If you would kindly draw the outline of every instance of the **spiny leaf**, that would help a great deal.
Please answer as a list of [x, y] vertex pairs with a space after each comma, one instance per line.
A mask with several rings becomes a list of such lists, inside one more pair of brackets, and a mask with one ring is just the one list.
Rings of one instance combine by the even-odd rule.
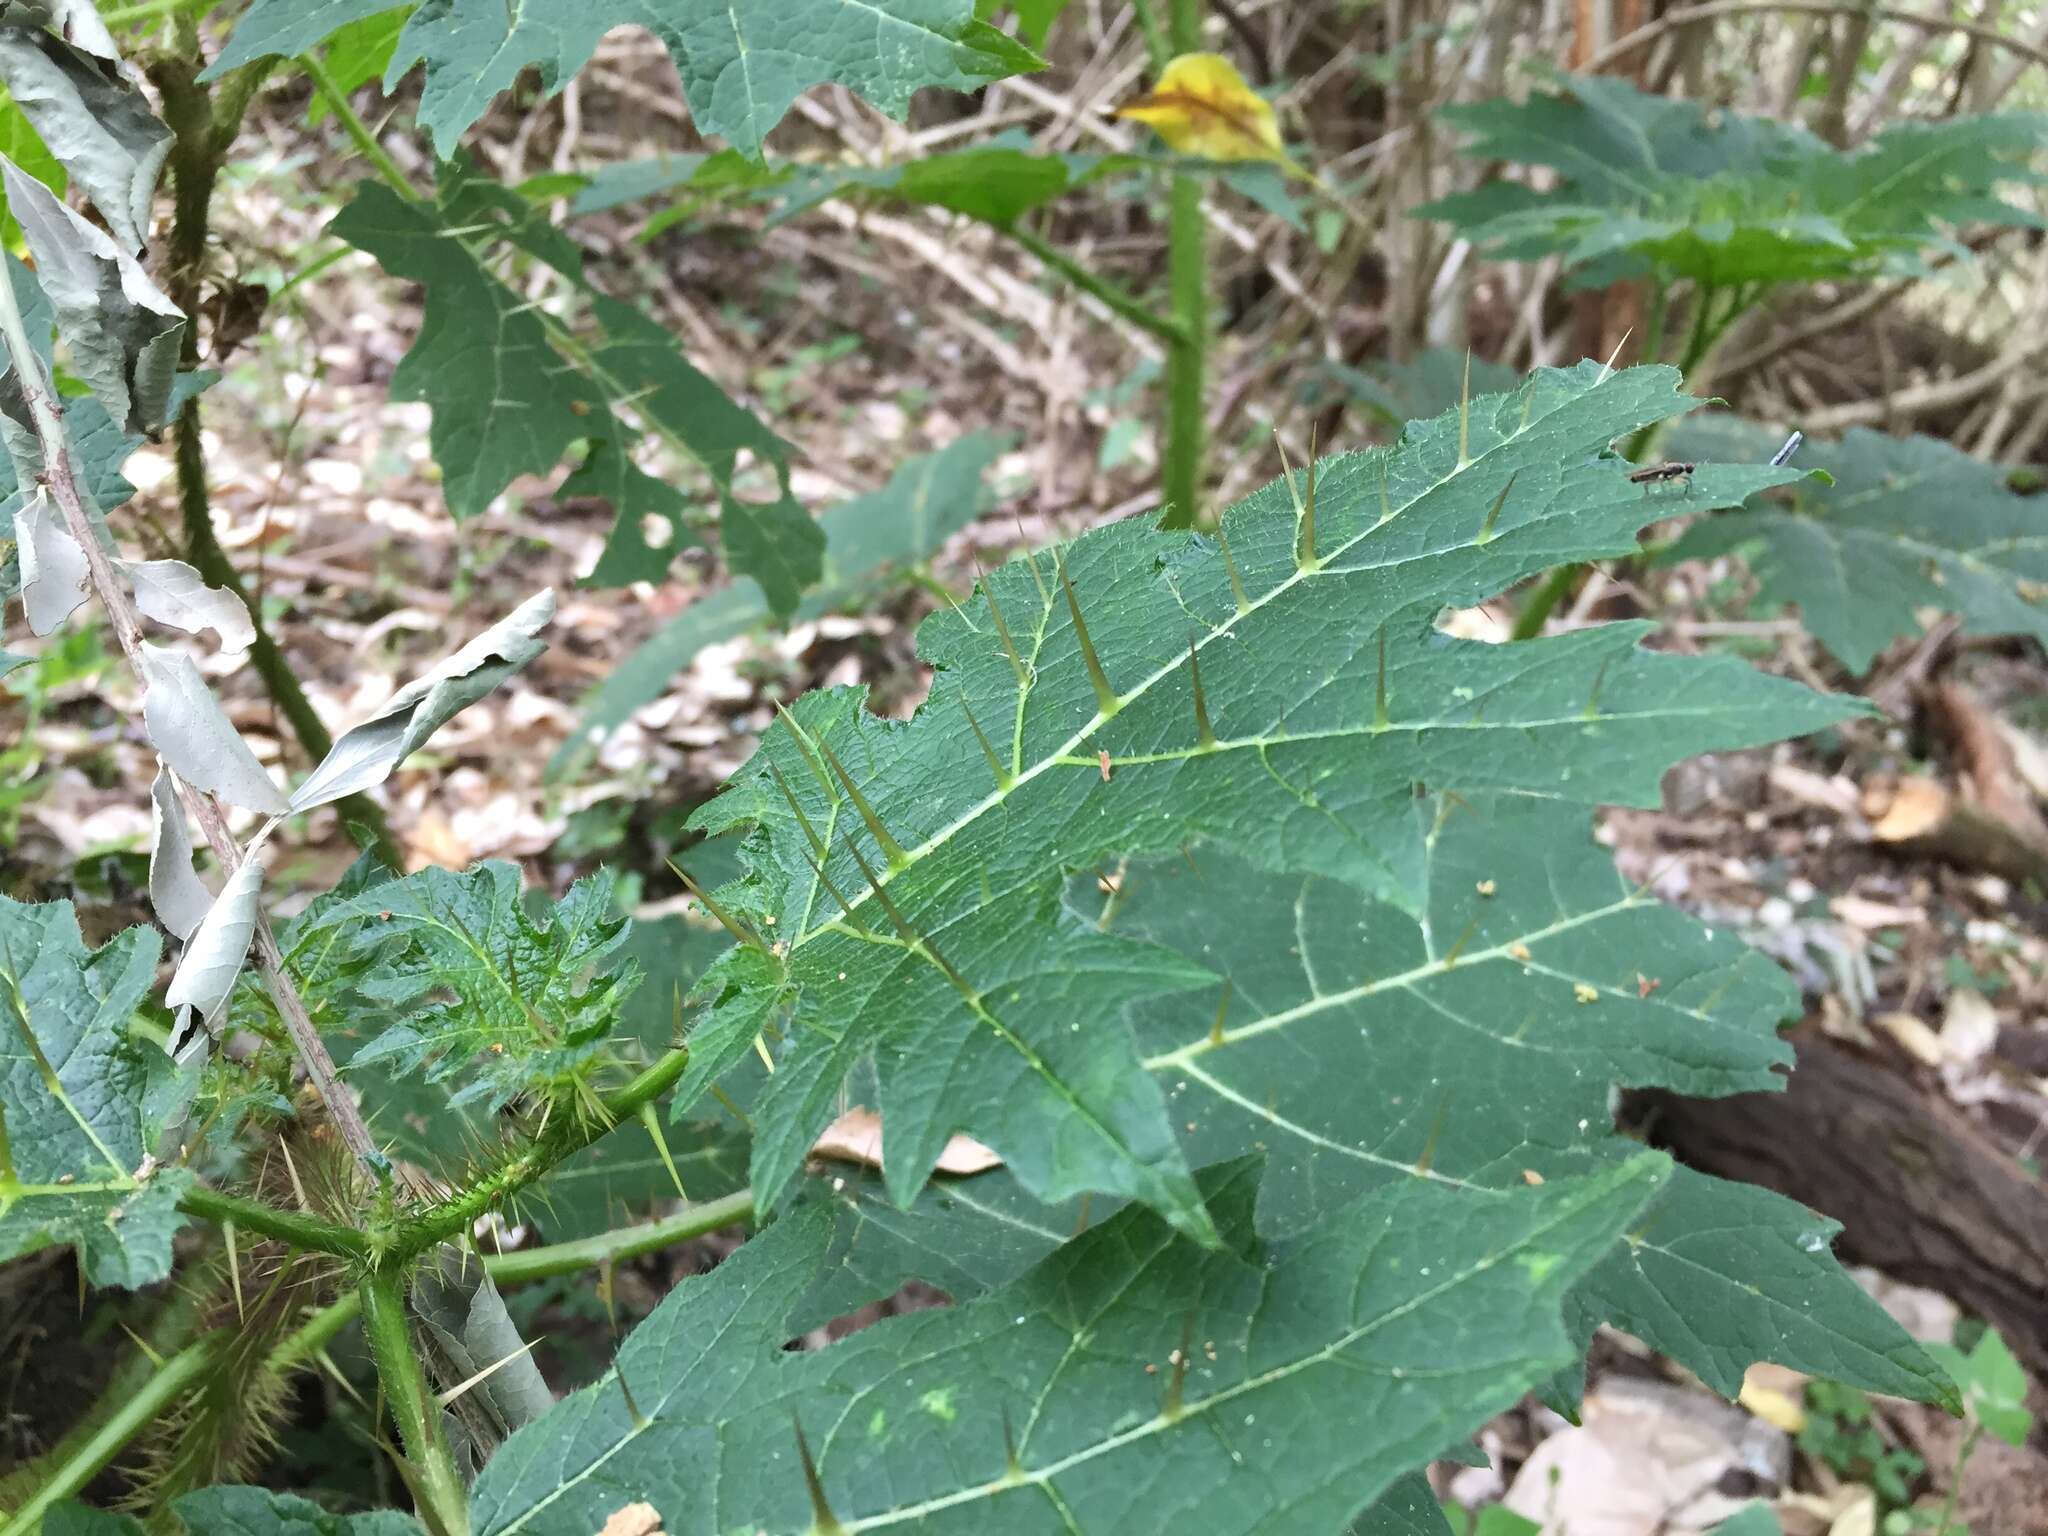
[[[915, 90], [933, 86], [969, 90], [1003, 76], [1043, 66], [1033, 53], [974, 16], [974, 0], [780, 0], [772, 6], [733, 7], [722, 0], [608, 0], [600, 5], [538, 0], [510, 11], [453, 0], [429, 0], [408, 19], [385, 75], [387, 91], [417, 63], [427, 67], [420, 117], [445, 158], [462, 132], [528, 67], [538, 67], [548, 90], [558, 90], [584, 66], [601, 37], [619, 25], [643, 25], [664, 42], [674, 59], [699, 132], [728, 139], [751, 156], [801, 92], [824, 83], [844, 84], [886, 114], [902, 117]], [[255, 0], [205, 79], [264, 55], [304, 53], [347, 24], [397, 8], [390, 0]]]
[[[756, 1106], [755, 1189], [771, 1205], [832, 1113], [836, 1088], [856, 1061], [877, 1060], [892, 1191], [912, 1196], [948, 1135], [962, 1130], [993, 1147], [1041, 1198], [1057, 1202], [1087, 1190], [1153, 1201], [1198, 1233], [1203, 1225], [1158, 1089], [1141, 1070], [1119, 1010], [1137, 976], [1158, 992], [1202, 991], [1213, 1012], [1215, 976], [1062, 909], [1058, 873], [1212, 838], [1277, 868], [1330, 875], [1414, 912], [1426, 898], [1424, 833], [1412, 816], [1413, 785], [1654, 804], [1663, 768], [1687, 753], [1811, 729], [1854, 709], [1739, 666], [1637, 652], [1642, 627], [1618, 626], [1504, 648], [1450, 640], [1430, 623], [1440, 607], [1470, 604], [1549, 564], [1631, 549], [1636, 528], [1658, 514], [1607, 444], [1685, 407], [1671, 370], [1538, 373], [1517, 394], [1473, 401], [1463, 465], [1456, 414], [1414, 427], [1394, 451], [1334, 457], [1318, 467], [1318, 565], [1297, 566], [1291, 501], [1276, 483], [1226, 517], [1244, 609], [1214, 542], [1125, 523], [1086, 534], [1061, 556], [1120, 706], [1106, 719], [1062, 588], [1048, 593], [1022, 562], [986, 578], [1030, 664], [1021, 681], [983, 603], [932, 616], [919, 647], [1007, 759], [1012, 785], [995, 789], [966, 714], [947, 696], [906, 724], [875, 719], [852, 690], [811, 694], [792, 711], [806, 735], [829, 745], [908, 856], [886, 879], [892, 905], [966, 983], [971, 998], [918, 947], [881, 944], [836, 919], [797, 816], [764, 764], [774, 760], [814, 829], [859, 822], [845, 790], [819, 784], [789, 727], [773, 727], [756, 762], [695, 823], [708, 830], [755, 825], [747, 856], [785, 952], [774, 984], [793, 1009], [776, 1076]], [[843, 835], [827, 869], [877, 935], [896, 937]], [[1793, 472], [1708, 465], [1694, 494], [1724, 505]], [[1197, 655], [1214, 745], [1200, 739], [1189, 654]], [[1483, 545], [1474, 536], [1508, 481], [1516, 487]], [[1376, 709], [1381, 632], [1386, 631], [1386, 724]]]
[[399, 1015], [399, 1020], [352, 1058], [357, 1067], [388, 1060], [401, 1072], [423, 1070], [429, 1081], [467, 1083], [452, 1101], [458, 1106], [474, 1099], [493, 1109], [532, 1089], [565, 1084], [594, 1063], [619, 1026], [620, 1003], [638, 981], [638, 971], [609, 964], [625, 935], [626, 921], [615, 913], [609, 881], [596, 876], [577, 882], [540, 923], [523, 907], [518, 866], [498, 861], [459, 873], [430, 868], [322, 907], [304, 937], [339, 928], [344, 944], [377, 958], [376, 971], [359, 982], [364, 995]]
[[[1423, 798], [1411, 812], [1425, 832], [1427, 902], [1413, 915], [1331, 879], [1266, 873], [1216, 848], [1133, 865], [1125, 872], [1116, 930], [1194, 957], [1227, 978], [1235, 999], [1219, 1039], [1203, 995], [1140, 1004], [1130, 1016], [1190, 1161], [1200, 1165], [1255, 1143], [1269, 1153], [1260, 1209], [1262, 1231], [1306, 1231], [1359, 1190], [1413, 1179], [1498, 1187], [1574, 1171], [1632, 1149], [1611, 1123], [1615, 1089], [1655, 1086], [1701, 1097], [1776, 1090], [1792, 1055], [1775, 1030], [1798, 1006], [1789, 978], [1731, 933], [1715, 934], [1626, 884], [1577, 820], [1529, 799], [1477, 796]], [[1585, 1326], [1611, 1321], [1654, 1344], [1732, 1397], [1750, 1363], [1764, 1358], [1889, 1394], [1938, 1397], [1943, 1381], [1923, 1352], [1838, 1269], [1827, 1249], [1833, 1227], [1772, 1194], [1682, 1171], [1574, 1297]]]
[[1146, 123], [1175, 151], [1217, 161], [1280, 160], [1286, 156], [1272, 106], [1250, 89], [1233, 64], [1220, 54], [1191, 52], [1171, 59], [1150, 92], [1118, 108], [1116, 116]]
[[[407, 201], [379, 183], [364, 184], [334, 222], [334, 232], [374, 255], [391, 272], [424, 282], [429, 297], [419, 336], [392, 378], [393, 398], [423, 400], [433, 407], [432, 441], [451, 509], [459, 519], [477, 514], [520, 473], [545, 473], [579, 442], [588, 444], [583, 464], [562, 486], [563, 496], [602, 495], [613, 504], [616, 527], [592, 580], [601, 583], [660, 578], [688, 540], [688, 498], [635, 465], [631, 451], [641, 433], [620, 412], [665, 433], [707, 473], [727, 521], [728, 555], [737, 572], [758, 578], [776, 612], [786, 612], [818, 577], [822, 536], [789, 494], [789, 447], [688, 362], [674, 337], [631, 306], [605, 296], [584, 280], [579, 249], [514, 192], [476, 175], [459, 159], [442, 167], [434, 203]], [[500, 240], [542, 263], [563, 279], [598, 330], [598, 337], [569, 337], [567, 319], [551, 327], [533, 304], [504, 281], [486, 258]], [[773, 467], [777, 493], [771, 501], [742, 500], [732, 483], [742, 451]], [[648, 517], [667, 519], [671, 537], [657, 548], [642, 531]]]
[[[1919, 633], [1917, 610], [1928, 606], [1955, 614], [1968, 634], [2029, 636], [2048, 643], [2048, 542], [2039, 499], [2014, 492], [2005, 471], [1928, 436], [1897, 437], [1858, 427], [1837, 443], [1803, 444], [1795, 463], [1830, 473], [1833, 485], [1811, 478], [1752, 506], [1701, 519], [1661, 558], [1672, 561], [1753, 549], [1763, 605], [1798, 604], [1802, 622], [1850, 671], [1861, 675], [1893, 639]], [[1778, 444], [1773, 435], [1731, 420], [1690, 426], [1672, 439], [1673, 452], [1764, 455]]]
[[93, 1285], [144, 1286], [170, 1273], [173, 1235], [184, 1222], [176, 1206], [192, 1175], [184, 1169], [155, 1167], [160, 1138], [179, 1110], [184, 1090], [169, 1059], [153, 1045], [130, 1037], [129, 1021], [150, 987], [160, 947], [154, 930], [130, 927], [95, 952], [83, 943], [70, 902], [28, 906], [0, 897], [0, 1260], [56, 1244], [74, 1245], [83, 1274]]
[[[624, 1344], [617, 1363], [645, 1417], [637, 1427], [614, 1383], [600, 1382], [514, 1437], [477, 1482], [473, 1507], [478, 1535], [588, 1536], [627, 1493], [654, 1503], [670, 1536], [738, 1529], [801, 1531], [814, 1512], [791, 1443], [791, 1417], [805, 1430], [832, 1516], [847, 1529], [1115, 1530], [1135, 1535], [1184, 1529], [1194, 1509], [1214, 1536], [1288, 1529], [1338, 1529], [1409, 1469], [1473, 1427], [1571, 1348], [1558, 1322], [1559, 1296], [1663, 1180], [1668, 1164], [1648, 1153], [1617, 1169], [1539, 1189], [1492, 1195], [1415, 1183], [1371, 1194], [1298, 1243], [1258, 1244], [1249, 1228], [1255, 1172], [1237, 1164], [1206, 1180], [1226, 1243], [1205, 1252], [1144, 1210], [1129, 1210], [1065, 1245], [1019, 1281], [975, 1303], [889, 1319], [817, 1352], [784, 1352], [792, 1306], [816, 1285], [834, 1227], [829, 1210], [803, 1209], [776, 1223], [708, 1276], [683, 1282]], [[1162, 1412], [1172, 1353], [1189, 1339], [1179, 1413]], [[677, 1459], [712, 1455], [724, 1472], [718, 1479], [674, 1477]], [[716, 1358], [719, 1390], [706, 1394], [701, 1369]]]

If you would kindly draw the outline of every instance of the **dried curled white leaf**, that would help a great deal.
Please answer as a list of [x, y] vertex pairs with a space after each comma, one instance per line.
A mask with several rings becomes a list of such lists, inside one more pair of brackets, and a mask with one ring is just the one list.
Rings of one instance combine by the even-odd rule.
[[191, 937], [164, 1000], [175, 1013], [187, 1009], [210, 1029], [225, 1004], [241, 970], [256, 923], [261, 883], [261, 867], [253, 857], [247, 857], [235, 870]]
[[170, 769], [161, 767], [152, 787], [153, 833], [149, 875], [149, 889], [153, 907], [164, 926], [180, 940], [188, 939], [203, 921], [215, 899], [193, 871], [191, 846], [183, 810], [178, 800]]
[[183, 780], [232, 804], [273, 815], [288, 813], [291, 805], [223, 713], [190, 657], [144, 642], [142, 652], [145, 681], [144, 716], [147, 733], [165, 764]]
[[22, 598], [30, 631], [38, 637], [52, 633], [84, 602], [88, 583], [87, 557], [75, 539], [55, 521], [47, 493], [39, 490], [14, 512], [14, 534], [19, 555]]
[[225, 653], [246, 650], [255, 640], [254, 624], [243, 602], [227, 589], [209, 586], [194, 568], [177, 560], [121, 562], [121, 568], [131, 581], [137, 608], [151, 620], [193, 634], [214, 630]]
[[452, 716], [489, 693], [536, 658], [546, 647], [537, 634], [553, 617], [556, 602], [551, 588], [539, 593], [421, 677], [399, 690], [375, 715], [344, 733], [293, 796], [289, 807], [296, 812], [311, 809], [378, 784]]

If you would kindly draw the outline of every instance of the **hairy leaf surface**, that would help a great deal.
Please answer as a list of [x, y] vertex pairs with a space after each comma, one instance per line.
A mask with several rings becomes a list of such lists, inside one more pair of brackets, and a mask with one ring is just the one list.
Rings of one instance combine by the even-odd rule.
[[492, 861], [459, 873], [435, 868], [373, 886], [358, 896], [322, 906], [306, 937], [332, 925], [351, 930], [344, 942], [377, 961], [359, 985], [366, 996], [397, 1011], [403, 1019], [354, 1054], [356, 1066], [388, 1061], [402, 1074], [421, 1070], [431, 1082], [464, 1081], [451, 1101], [458, 1106], [474, 1099], [498, 1108], [533, 1086], [564, 1081], [592, 1063], [618, 1027], [619, 1003], [638, 975], [617, 973], [606, 963], [624, 938], [625, 920], [616, 914], [608, 878], [593, 877], [577, 882], [540, 922], [522, 904], [519, 867]]
[[[783, 1352], [790, 1312], [830, 1253], [831, 1212], [807, 1208], [774, 1225], [709, 1276], [681, 1284], [622, 1347], [613, 1374], [512, 1438], [479, 1478], [472, 1507], [479, 1536], [588, 1534], [626, 1502], [652, 1502], [671, 1536], [710, 1531], [816, 1529], [794, 1437], [802, 1430], [830, 1516], [845, 1530], [1168, 1531], [1199, 1527], [1219, 1534], [1338, 1528], [1398, 1477], [1513, 1399], [1571, 1347], [1557, 1318], [1562, 1291], [1612, 1240], [1669, 1169], [1650, 1154], [1589, 1178], [1505, 1194], [1453, 1191], [1417, 1183], [1368, 1195], [1300, 1243], [1259, 1244], [1249, 1222], [1256, 1171], [1241, 1164], [1207, 1181], [1225, 1242], [1205, 1252], [1145, 1210], [1129, 1210], [1065, 1246], [1016, 1283], [973, 1304], [891, 1318], [817, 1353]], [[1174, 1351], [1188, 1363], [1175, 1397]]]
[[[927, 86], [968, 90], [1043, 63], [1034, 54], [974, 16], [974, 0], [787, 0], [735, 7], [720, 0], [607, 0], [598, 6], [571, 0], [537, 0], [509, 9], [496, 0], [425, 0], [405, 23], [385, 75], [386, 90], [418, 63], [426, 67], [420, 117], [445, 157], [461, 135], [527, 67], [538, 68], [548, 91], [560, 90], [587, 62], [601, 37], [617, 26], [642, 25], [663, 41], [673, 58], [699, 133], [728, 139], [751, 156], [801, 92], [825, 83], [845, 85], [891, 116], [902, 117], [914, 92]], [[389, 0], [254, 0], [208, 76], [267, 55], [304, 53], [344, 26], [398, 8]]]
[[[1060, 874], [1208, 838], [1239, 849], [1264, 867], [1329, 876], [1415, 912], [1426, 899], [1424, 832], [1412, 813], [1413, 786], [1654, 804], [1660, 772], [1683, 755], [1812, 729], [1852, 709], [1737, 665], [1639, 652], [1640, 627], [1615, 626], [1501, 648], [1450, 640], [1430, 623], [1440, 606], [1470, 604], [1547, 565], [1630, 549], [1635, 528], [1661, 511], [1606, 450], [1612, 440], [1685, 408], [1670, 369], [1609, 373], [1589, 365], [1535, 375], [1523, 389], [1415, 427], [1395, 449], [1332, 459], [1321, 467], [1314, 561], [1298, 562], [1298, 519], [1278, 485], [1253, 496], [1225, 519], [1244, 611], [1217, 543], [1126, 523], [1084, 535], [1060, 559], [1012, 563], [972, 603], [926, 621], [919, 648], [938, 671], [931, 699], [909, 724], [874, 719], [853, 690], [810, 695], [697, 824], [758, 827], [748, 855], [781, 952], [756, 989], [787, 995], [793, 1009], [779, 1070], [756, 1107], [755, 1188], [772, 1203], [831, 1112], [838, 1085], [859, 1060], [878, 1061], [891, 1188], [907, 1200], [951, 1133], [964, 1130], [997, 1149], [1033, 1192], [1055, 1203], [1087, 1190], [1150, 1201], [1198, 1235], [1207, 1229], [1161, 1096], [1118, 1012], [1132, 992], [1215, 991], [1207, 965], [1108, 933], [1062, 909]], [[1725, 505], [1790, 472], [1709, 465], [1696, 481], [1704, 505]], [[1064, 590], [1070, 580], [1113, 697], [1104, 713]], [[1199, 657], [1204, 712], [1196, 712], [1190, 657]], [[872, 812], [896, 852], [866, 825]]]
[[[1830, 472], [1834, 485], [1811, 479], [1754, 505], [1700, 519], [1663, 558], [1675, 560], [1750, 550], [1764, 605], [1797, 604], [1803, 624], [1851, 671], [1861, 675], [1892, 640], [1920, 633], [1917, 609], [1930, 606], [1958, 615], [1965, 633], [2026, 636], [2048, 643], [2048, 525], [2041, 500], [2013, 492], [2005, 470], [1972, 457], [1938, 439], [1921, 435], [1902, 438], [1857, 427], [1836, 443], [1803, 444], [1797, 462]], [[1730, 419], [1690, 424], [1673, 438], [1674, 453], [1771, 452], [1776, 435]]]
[[157, 933], [142, 926], [126, 930], [96, 951], [84, 945], [70, 902], [25, 905], [0, 897], [0, 1120], [0, 1260], [62, 1242], [76, 1247], [80, 1268], [92, 1284], [134, 1288], [163, 1279], [170, 1271], [172, 1237], [183, 1221], [176, 1204], [192, 1178], [184, 1169], [155, 1167], [159, 1138], [179, 1107], [179, 1078], [162, 1050], [129, 1034], [130, 1019], [150, 988], [159, 951]]

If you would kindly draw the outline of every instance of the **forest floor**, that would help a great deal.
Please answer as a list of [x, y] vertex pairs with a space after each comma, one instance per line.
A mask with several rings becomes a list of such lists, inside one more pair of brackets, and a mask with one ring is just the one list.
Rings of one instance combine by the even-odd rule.
[[[917, 218], [810, 217], [745, 244], [674, 232], [640, 247], [624, 215], [577, 230], [604, 254], [598, 274], [654, 283], [655, 304], [704, 368], [796, 444], [795, 494], [814, 508], [880, 486], [901, 460], [987, 427], [1014, 437], [990, 473], [993, 508], [877, 606], [707, 648], [576, 777], [554, 784], [543, 773], [593, 683], [707, 586], [702, 562], [685, 555], [669, 582], [606, 591], [579, 586], [604, 542], [609, 512], [522, 481], [484, 515], [456, 527], [433, 481], [425, 406], [388, 403], [387, 382], [418, 328], [418, 299], [352, 256], [285, 292], [205, 406], [216, 524], [325, 721], [360, 719], [402, 681], [544, 585], [562, 599], [549, 652], [510, 685], [457, 718], [394, 778], [386, 800], [393, 830], [413, 866], [507, 857], [556, 889], [604, 861], [636, 871], [651, 910], [680, 910], [665, 864], [684, 816], [746, 759], [778, 702], [821, 684], [867, 683], [878, 711], [908, 714], [929, 684], [911, 638], [918, 618], [1010, 554], [1149, 507], [1156, 474], [1144, 347], [1014, 260]], [[1969, 723], [1930, 724], [1929, 690], [1958, 686], [2031, 795], [2048, 795], [2048, 699], [2037, 657], [1936, 633], [1884, 656], [1868, 679], [1845, 679], [1784, 615], [1751, 612], [1737, 571], [1703, 567], [1593, 580], [1562, 624], [1651, 615], [1660, 647], [1735, 650], [1763, 668], [1874, 696], [1893, 713], [1776, 749], [1697, 760], [1671, 775], [1663, 811], [1613, 812], [1601, 824], [1627, 874], [1715, 925], [1732, 925], [1792, 969], [1806, 997], [1804, 1033], [1881, 1065], [2037, 1176], [2048, 1128], [2048, 952], [2040, 904], [2012, 874], [1891, 845], [1883, 830], [1906, 781], [1965, 784]], [[1948, 1495], [1961, 1431], [1940, 1413], [1886, 1400], [1871, 1408], [1764, 1370], [1732, 1409], [1627, 1338], [1603, 1335], [1581, 1428], [1531, 1400], [1484, 1431], [1489, 1468], [1445, 1469], [1445, 1491], [1470, 1506], [1500, 1502], [1572, 1534], [1703, 1530], [1753, 1496], [1771, 1500], [1793, 1536], [1893, 1531], [1883, 1516]], [[103, 930], [141, 917], [149, 769], [132, 690], [102, 634], [75, 629], [51, 662], [10, 679], [0, 716], [38, 714], [0, 785], [0, 815], [12, 821], [11, 892], [77, 896]], [[1255, 305], [1219, 348], [1221, 490], [1232, 498], [1278, 472], [1263, 408], [1306, 437], [1307, 402], [1335, 399], [1320, 350], [1276, 358], [1287, 309]], [[281, 105], [262, 150], [239, 165], [220, 197], [222, 238], [241, 278], [273, 287], [328, 248], [301, 161], [318, 143]], [[2048, 1458], [1987, 1441], [1969, 1458], [1955, 1512], [1977, 1536], [2039, 1536], [2048, 1523]], [[168, 445], [140, 451], [127, 469], [139, 492], [123, 531], [156, 554], [174, 554], [177, 512]], [[277, 851], [274, 886], [310, 892], [332, 882], [355, 854], [330, 817], [314, 816]], [[252, 673], [218, 680], [236, 725], [272, 761], [305, 766]], [[637, 1263], [616, 1286], [622, 1324], [719, 1251], [717, 1244]], [[1920, 1335], [1947, 1342], [1959, 1299], [1870, 1277], [1872, 1290]], [[1346, 409], [1325, 449], [1357, 446], [1383, 430], [1370, 412]], [[1460, 632], [1500, 639], [1507, 610], [1498, 605], [1453, 618]], [[863, 135], [891, 131], [843, 100], [826, 111]], [[532, 172], [565, 157], [506, 136]], [[557, 1345], [548, 1368], [573, 1379], [578, 1362]], [[1265, 214], [1231, 211], [1254, 233]]]

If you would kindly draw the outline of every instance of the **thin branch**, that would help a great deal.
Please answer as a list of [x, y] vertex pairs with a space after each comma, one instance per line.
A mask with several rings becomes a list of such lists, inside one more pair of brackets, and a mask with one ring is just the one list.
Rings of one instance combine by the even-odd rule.
[[1994, 27], [1938, 15], [1923, 14], [1886, 7], [1868, 7], [1843, 0], [1709, 0], [1705, 3], [1675, 9], [1603, 48], [1582, 66], [1582, 73], [1597, 74], [1628, 54], [1651, 43], [1671, 31], [1695, 22], [1730, 15], [1781, 13], [1874, 18], [1927, 29], [1959, 32], [1992, 43], [2048, 67], [2048, 52]]
[[[60, 407], [30, 343], [11, 281], [0, 281], [0, 334], [31, 415], [44, 462], [41, 483], [63, 513], [70, 533], [85, 556], [91, 588], [103, 607], [119, 647], [138, 682], [144, 679], [140, 618], [128, 588], [111, 563], [74, 470]], [[383, 1161], [356, 1104], [340, 1082], [337, 1071], [287, 970], [265, 914], [259, 910], [254, 943], [268, 990], [345, 1146], [369, 1167], [378, 1167]], [[244, 857], [215, 798], [179, 780], [178, 793], [188, 815], [198, 825], [225, 874], [232, 875]]]

